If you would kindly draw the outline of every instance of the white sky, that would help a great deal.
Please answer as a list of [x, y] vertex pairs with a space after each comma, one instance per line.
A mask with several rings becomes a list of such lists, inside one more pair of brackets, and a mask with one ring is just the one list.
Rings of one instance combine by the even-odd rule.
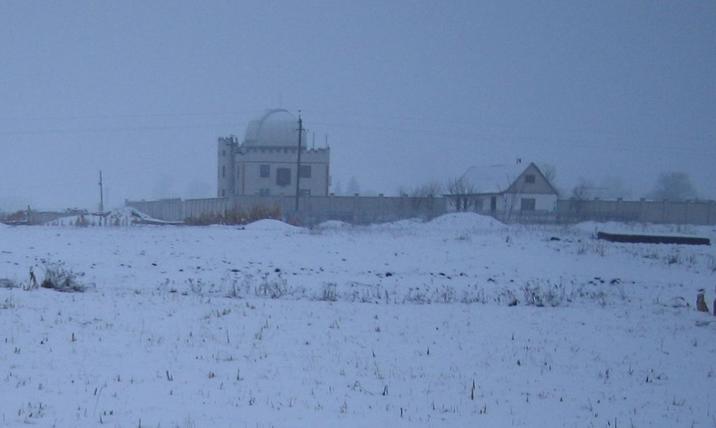
[[569, 190], [581, 176], [597, 183], [607, 177], [621, 177], [637, 197], [650, 190], [661, 171], [688, 171], [702, 197], [716, 197], [716, 2], [621, 1], [587, 2], [368, 1], [250, 2], [218, 1], [196, 2], [44, 2], [2, 1], [0, 11], [0, 209], [17, 208], [29, 203], [38, 208], [94, 207], [97, 200], [97, 171], [103, 169], [110, 205], [121, 205], [126, 198], [213, 196], [215, 192], [216, 137], [233, 133], [242, 136], [247, 122], [266, 108], [281, 106], [292, 111], [303, 110], [305, 123], [321, 144], [326, 133], [332, 148], [333, 181], [345, 186], [354, 175], [363, 189], [392, 194], [400, 187], [459, 176], [470, 166], [519, 158], [556, 165], [559, 187]]

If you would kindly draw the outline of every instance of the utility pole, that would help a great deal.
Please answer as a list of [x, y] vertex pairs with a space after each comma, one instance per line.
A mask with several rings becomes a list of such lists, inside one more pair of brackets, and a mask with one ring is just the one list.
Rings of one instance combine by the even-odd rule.
[[104, 213], [103, 192], [103, 179], [102, 172], [100, 169], [99, 174], [99, 179], [100, 197], [100, 201], [99, 208], [100, 214]]
[[297, 165], [296, 185], [295, 204], [295, 211], [298, 212], [299, 208], [300, 179], [301, 155], [302, 140], [303, 128], [302, 121], [301, 112], [299, 109], [298, 126], [298, 142]]

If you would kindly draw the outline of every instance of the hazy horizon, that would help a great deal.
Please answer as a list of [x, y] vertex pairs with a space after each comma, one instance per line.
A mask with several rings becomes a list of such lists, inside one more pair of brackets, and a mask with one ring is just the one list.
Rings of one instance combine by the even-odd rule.
[[309, 134], [315, 132], [317, 146], [328, 136], [333, 184], [345, 186], [354, 176], [364, 192], [395, 194], [398, 188], [458, 177], [471, 166], [521, 159], [556, 166], [558, 187], [568, 192], [582, 177], [597, 185], [621, 181], [636, 199], [650, 191], [661, 172], [688, 172], [701, 198], [716, 199], [716, 2], [557, 2], [531, 3], [458, 1], [450, 2], [228, 2], [36, 2], [7, 1], [0, 3], [0, 45], [4, 54], [0, 81], [0, 210], [19, 209], [29, 204], [40, 209], [95, 208], [98, 202], [97, 171], [103, 170], [109, 207], [122, 205], [125, 199], [212, 197], [216, 194], [216, 138], [232, 134], [242, 137], [247, 123], [267, 108], [282, 107], [296, 113], [300, 108]]

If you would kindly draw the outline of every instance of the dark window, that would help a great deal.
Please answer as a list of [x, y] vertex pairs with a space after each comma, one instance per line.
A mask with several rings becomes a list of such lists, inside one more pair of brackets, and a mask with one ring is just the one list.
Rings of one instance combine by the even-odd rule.
[[301, 165], [299, 170], [300, 174], [299, 174], [301, 178], [311, 178], [311, 166], [309, 165]]
[[525, 176], [525, 182], [528, 183], [535, 183], [535, 175], [529, 174]]
[[521, 201], [521, 211], [535, 211], [536, 204], [536, 200], [533, 198], [522, 198]]
[[276, 184], [280, 186], [287, 186], [291, 184], [291, 170], [288, 168], [278, 168], [276, 171]]
[[270, 177], [270, 165], [260, 165], [260, 177], [265, 178], [266, 178]]
[[224, 178], [226, 174], [225, 167], [226, 166], [222, 166], [222, 178]]

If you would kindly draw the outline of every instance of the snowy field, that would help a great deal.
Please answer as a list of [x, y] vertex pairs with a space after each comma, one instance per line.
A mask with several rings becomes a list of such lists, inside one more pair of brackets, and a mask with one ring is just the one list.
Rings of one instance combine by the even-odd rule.
[[[716, 427], [716, 317], [694, 311], [696, 291], [705, 287], [710, 310], [716, 293], [716, 247], [614, 244], [592, 239], [594, 229], [650, 231], [642, 226], [584, 224], [573, 227], [504, 226], [482, 216], [452, 214], [427, 223], [407, 221], [361, 228], [331, 222], [309, 231], [270, 220], [239, 227], [184, 227], [168, 226], [90, 227], [56, 226], [0, 228], [0, 426], [213, 427], [385, 426], [666, 427]], [[29, 289], [31, 268], [41, 283], [47, 266], [67, 273], [88, 290], [69, 294], [43, 288]], [[714, 227], [659, 227], [654, 231], [716, 238]]]

